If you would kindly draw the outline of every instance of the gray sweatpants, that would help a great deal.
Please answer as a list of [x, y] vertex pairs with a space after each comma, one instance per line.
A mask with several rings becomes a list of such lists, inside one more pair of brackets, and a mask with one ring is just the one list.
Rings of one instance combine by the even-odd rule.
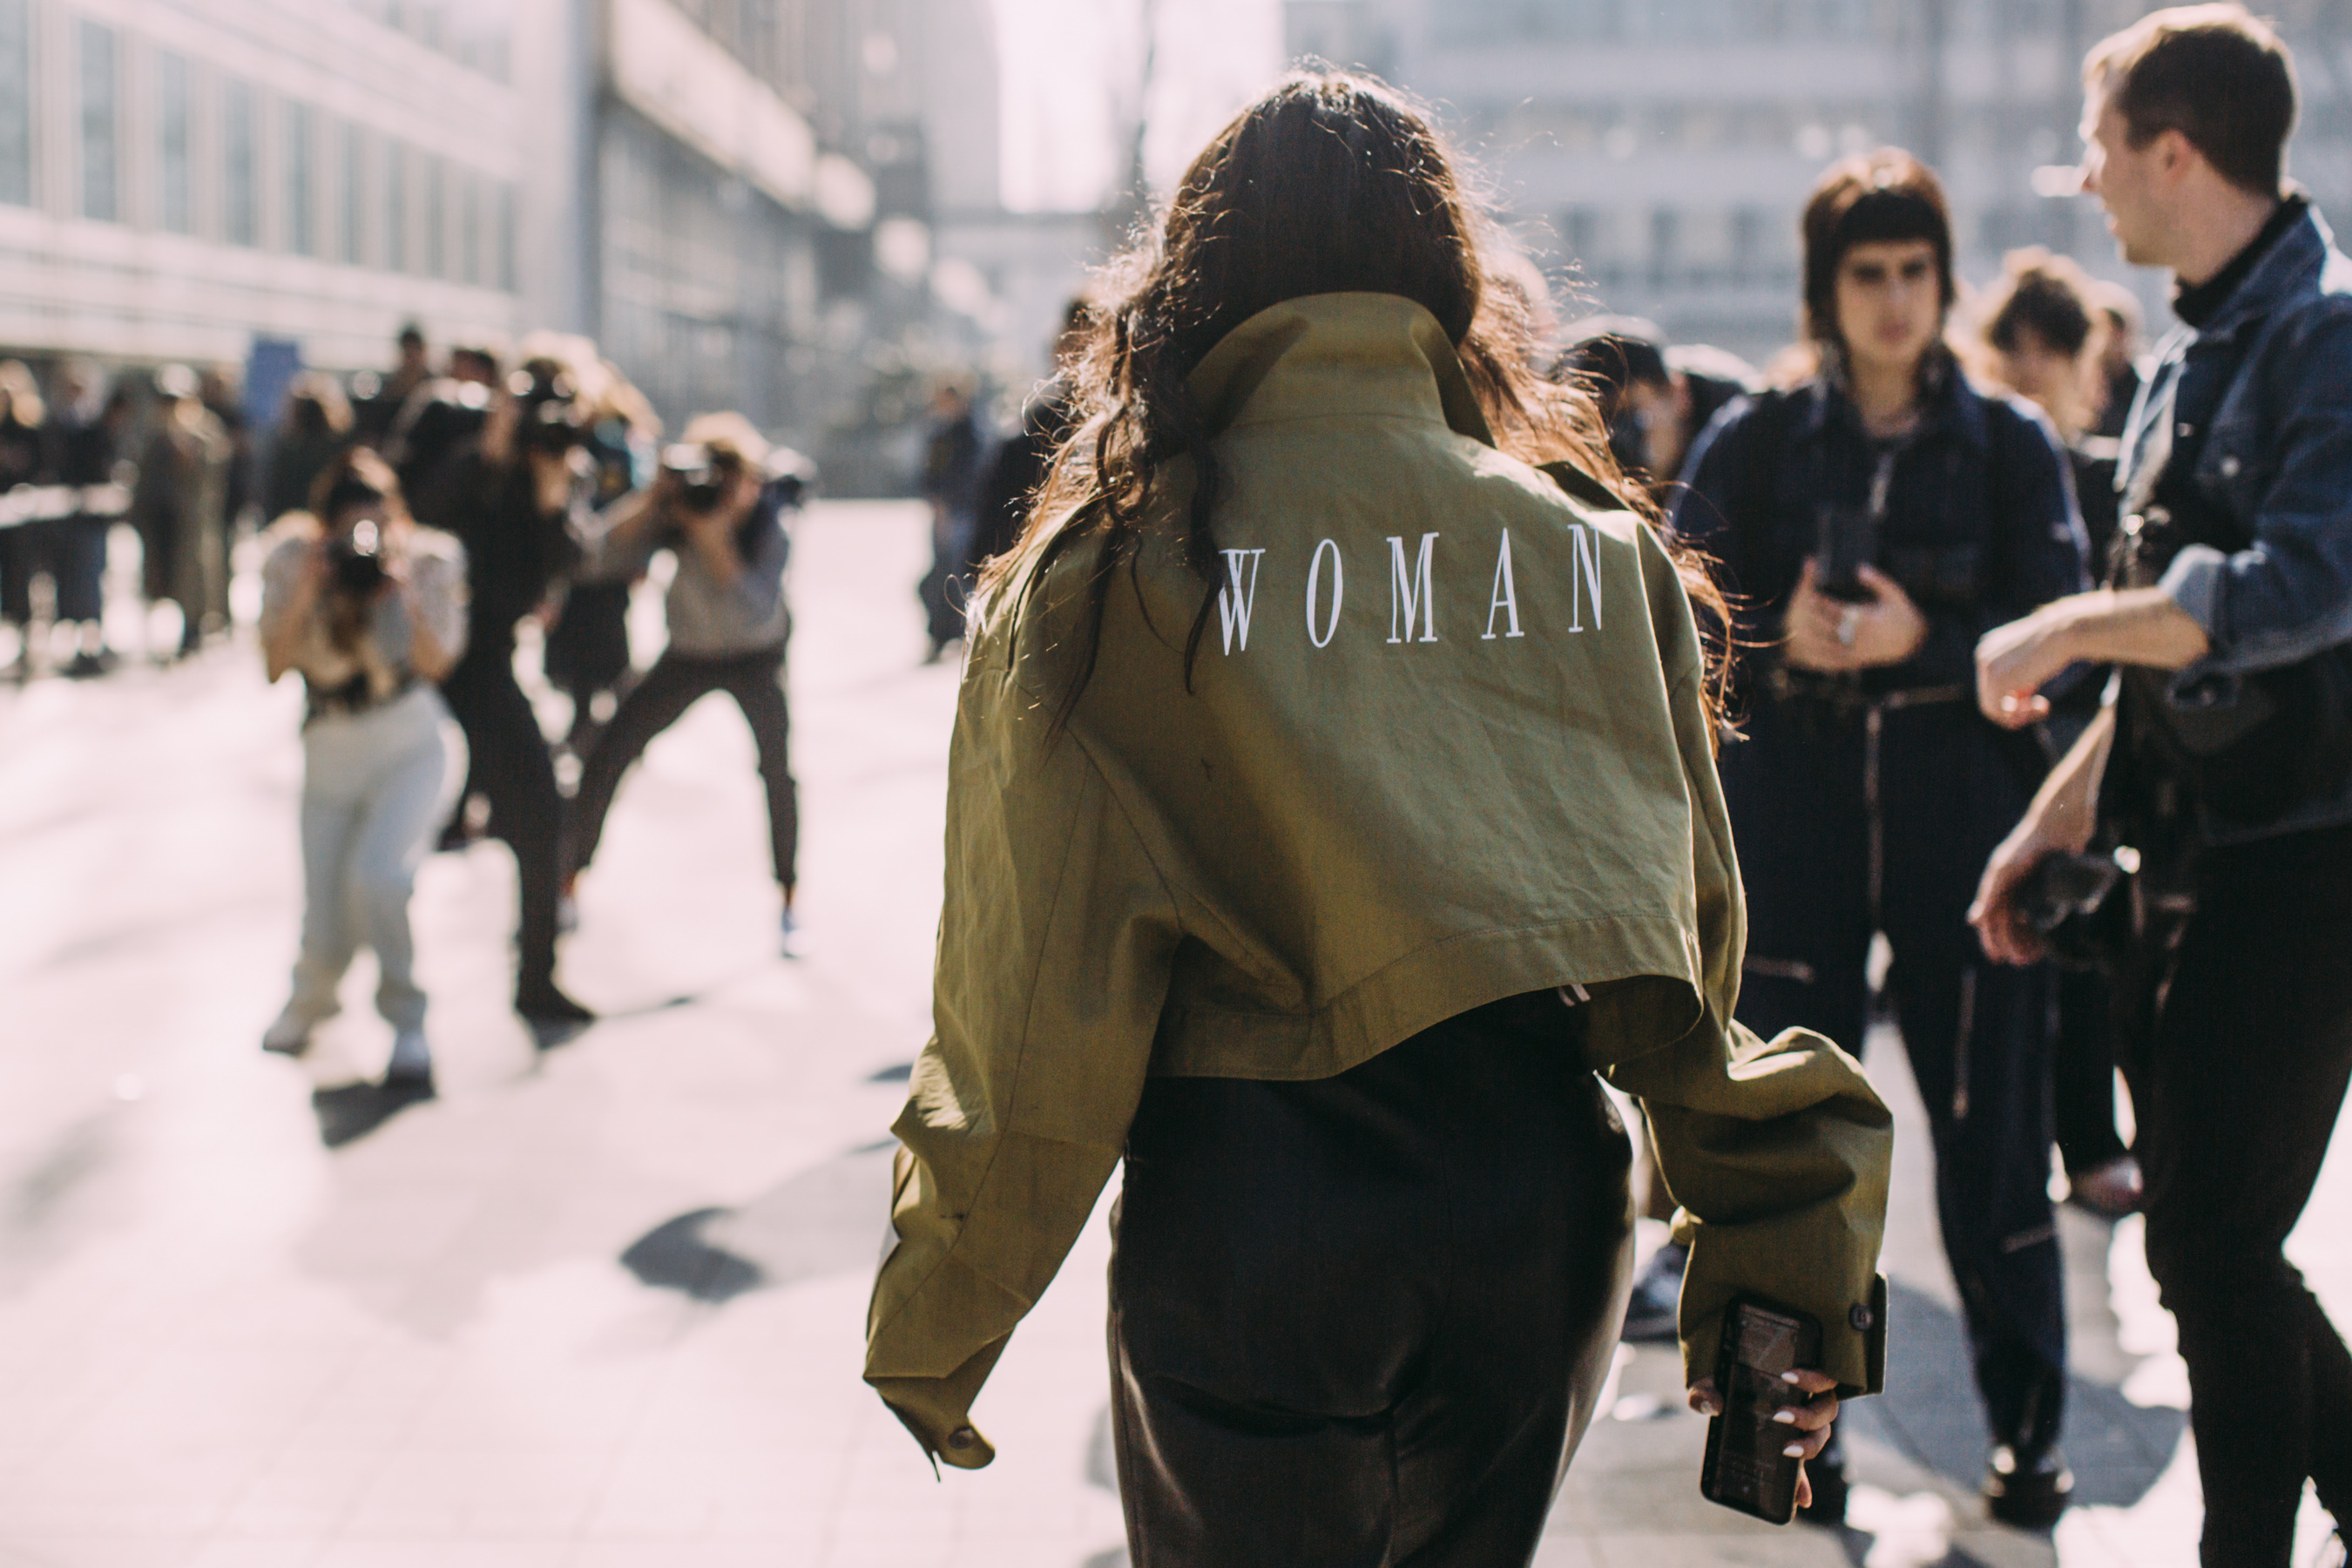
[[415, 982], [408, 906], [415, 875], [453, 805], [464, 771], [464, 746], [436, 690], [424, 685], [383, 707], [356, 717], [322, 717], [304, 729], [305, 771], [299, 818], [305, 877], [305, 910], [289, 1013], [314, 1024], [338, 1012], [337, 987], [360, 944], [373, 950], [380, 968], [377, 1009], [397, 1030], [422, 1028], [426, 999]]

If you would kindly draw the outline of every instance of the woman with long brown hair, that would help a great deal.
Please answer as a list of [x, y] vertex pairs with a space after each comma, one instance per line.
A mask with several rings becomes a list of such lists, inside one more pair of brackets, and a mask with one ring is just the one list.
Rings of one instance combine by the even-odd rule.
[[1843, 1392], [1876, 1387], [1882, 1315], [1873, 1274], [1889, 1150], [1885, 1112], [1852, 1061], [1811, 1036], [1762, 1044], [1727, 1026], [1740, 950], [1741, 904], [1713, 773], [1713, 674], [1690, 607], [1694, 589], [1606, 454], [1589, 403], [1531, 374], [1523, 318], [1488, 279], [1494, 240], [1427, 120], [1380, 86], [1346, 75], [1295, 77], [1237, 117], [1192, 165], [1165, 219], [1093, 318], [1074, 376], [1076, 424], [1022, 541], [983, 579], [955, 734], [934, 1034], [900, 1119], [895, 1232], [870, 1308], [867, 1377], [931, 1456], [966, 1468], [993, 1456], [970, 1415], [982, 1384], [1124, 1158], [1110, 1306], [1114, 1433], [1137, 1564], [1525, 1563], [1609, 1366], [1630, 1264], [1626, 1140], [1595, 1070], [1643, 1099], [1695, 1247], [1684, 1320], [1694, 1383], [1704, 1383], [1731, 1297], [1764, 1295], [1818, 1319], [1824, 1350], [1788, 1421], [1791, 1455], [1817, 1452]]

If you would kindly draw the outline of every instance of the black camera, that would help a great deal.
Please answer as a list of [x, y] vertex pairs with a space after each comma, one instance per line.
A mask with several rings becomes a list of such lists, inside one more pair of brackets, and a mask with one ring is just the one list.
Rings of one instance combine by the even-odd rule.
[[348, 533], [330, 539], [325, 549], [334, 592], [362, 600], [372, 597], [388, 579], [381, 555], [381, 538], [375, 523], [362, 521]]
[[737, 454], [698, 444], [682, 443], [667, 447], [662, 456], [662, 470], [674, 478], [679, 487], [679, 505], [697, 515], [713, 511], [719, 506], [744, 466]]
[[536, 365], [515, 372], [508, 385], [517, 403], [516, 441], [522, 450], [564, 454], [585, 443], [589, 431], [579, 409], [577, 387], [569, 374], [549, 365]]

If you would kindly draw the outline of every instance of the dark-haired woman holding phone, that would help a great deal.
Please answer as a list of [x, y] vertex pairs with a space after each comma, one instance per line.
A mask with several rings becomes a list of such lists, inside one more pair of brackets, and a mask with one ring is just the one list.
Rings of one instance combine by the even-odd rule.
[[1725, 1310], [1743, 1292], [1804, 1312], [1823, 1331], [1819, 1368], [1792, 1373], [1789, 1458], [1818, 1452], [1837, 1399], [1878, 1386], [1883, 1310], [1874, 1274], [1890, 1144], [1886, 1113], [1854, 1063], [1818, 1037], [1760, 1041], [1733, 1026], [1742, 904], [1713, 768], [1716, 683], [1690, 605], [1706, 581], [1670, 549], [1611, 459], [1590, 401], [1530, 374], [1525, 308], [1491, 283], [1497, 243], [1426, 119], [1382, 88], [1349, 75], [1297, 77], [1238, 116], [1192, 163], [1162, 225], [1092, 319], [1073, 374], [1075, 425], [1021, 542], [984, 574], [954, 735], [934, 1033], [898, 1124], [896, 1239], [871, 1302], [866, 1376], [929, 1455], [961, 1468], [990, 1461], [971, 1404], [1123, 1158], [1110, 1321], [1114, 1438], [1135, 1563], [1525, 1564], [1611, 1362], [1630, 1268], [1626, 1138], [1598, 1075], [1642, 1099], [1694, 1249], [1682, 1316], [1694, 1398], [1705, 1405]]
[[371, 450], [355, 449], [333, 460], [315, 481], [313, 513], [292, 513], [275, 525], [266, 563], [260, 630], [268, 679], [299, 673], [306, 689], [301, 832], [306, 901], [291, 999], [265, 1035], [265, 1048], [297, 1056], [307, 1050], [313, 1028], [338, 1011], [337, 988], [359, 946], [371, 948], [378, 960], [377, 1007], [395, 1032], [385, 1085], [419, 1095], [433, 1091], [432, 1063], [424, 1030], [426, 999], [415, 979], [408, 904], [415, 877], [463, 776], [463, 744], [436, 687], [462, 652], [467, 620], [464, 553], [455, 538], [412, 521], [391, 468]]
[[[1696, 452], [1674, 517], [1677, 535], [1717, 558], [1739, 603], [1741, 738], [1725, 747], [1721, 778], [1748, 891], [1749, 940], [1737, 1016], [1759, 1033], [1808, 1028], [1860, 1052], [1873, 1006], [1869, 952], [1882, 934], [1893, 954], [1885, 983], [1935, 1139], [1939, 1226], [1962, 1302], [1992, 1443], [1983, 1489], [1997, 1517], [2030, 1528], [2053, 1523], [2072, 1486], [2057, 1446], [2065, 1391], [2065, 1322], [2055, 1216], [2048, 1193], [2052, 1086], [2048, 974], [1987, 962], [1964, 918], [1984, 863], [2021, 812], [2044, 760], [2028, 738], [2007, 739], [1974, 710], [1974, 647], [1982, 633], [2085, 584], [2085, 549], [2065, 462], [2044, 416], [2024, 402], [1970, 385], [1942, 337], [1957, 293], [1946, 198], [1932, 170], [1892, 148], [1835, 164], [1818, 183], [1802, 217], [1810, 375], [1725, 408]], [[1815, 1521], [1843, 1519], [1845, 1471], [1834, 1450], [1815, 1478]]]

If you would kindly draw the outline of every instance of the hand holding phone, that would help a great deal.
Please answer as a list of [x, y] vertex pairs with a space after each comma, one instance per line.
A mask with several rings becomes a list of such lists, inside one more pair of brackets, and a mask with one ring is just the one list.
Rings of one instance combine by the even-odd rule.
[[1813, 1369], [1821, 1355], [1819, 1324], [1807, 1315], [1741, 1297], [1727, 1310], [1713, 1388], [1695, 1388], [1692, 1401], [1712, 1414], [1700, 1486], [1704, 1496], [1716, 1503], [1777, 1523], [1789, 1523], [1811, 1489], [1804, 1484], [1803, 1460], [1821, 1452], [1837, 1411], [1834, 1380]]

